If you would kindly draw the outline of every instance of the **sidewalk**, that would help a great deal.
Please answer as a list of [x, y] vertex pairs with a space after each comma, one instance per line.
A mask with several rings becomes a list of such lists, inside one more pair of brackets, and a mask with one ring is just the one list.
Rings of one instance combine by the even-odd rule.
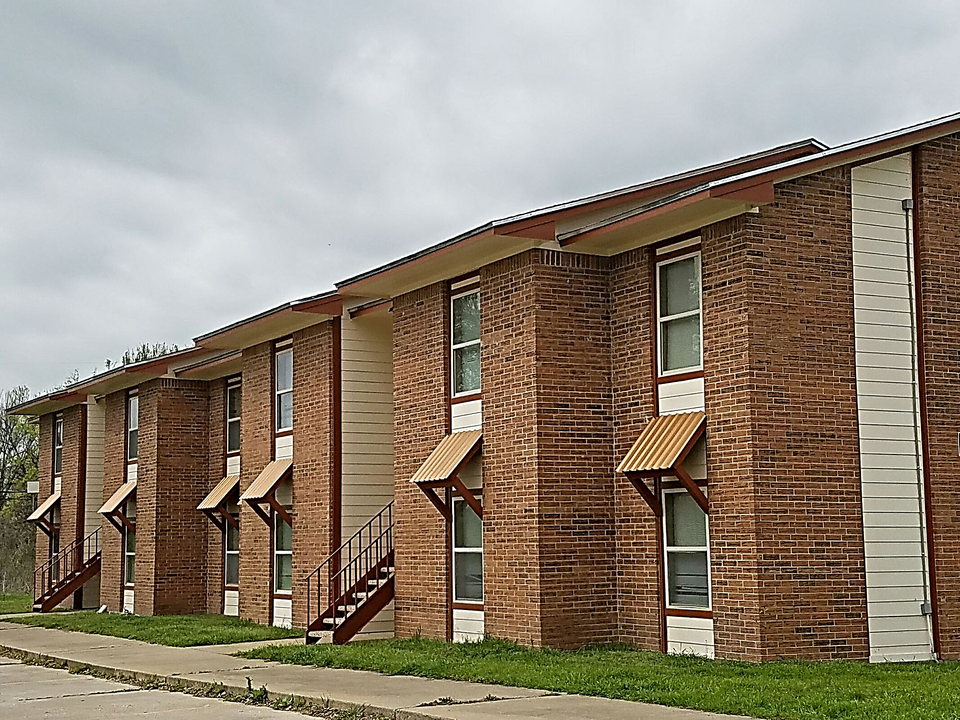
[[[224, 646], [187, 648], [164, 647], [130, 640], [0, 622], [0, 648], [28, 654], [34, 658], [65, 661], [72, 668], [84, 667], [111, 673], [121, 673], [142, 680], [162, 679], [199, 687], [218, 685], [238, 693], [246, 692], [249, 681], [253, 688], [266, 687], [271, 697], [290, 696], [343, 709], [365, 706], [370, 712], [401, 720], [445, 719], [450, 720], [491, 720], [549, 718], [599, 720], [733, 720], [731, 716], [609, 699], [553, 694], [544, 691], [465, 682], [401, 676], [386, 676], [370, 672], [295, 666], [231, 657]], [[442, 699], [453, 704], [430, 705]]]

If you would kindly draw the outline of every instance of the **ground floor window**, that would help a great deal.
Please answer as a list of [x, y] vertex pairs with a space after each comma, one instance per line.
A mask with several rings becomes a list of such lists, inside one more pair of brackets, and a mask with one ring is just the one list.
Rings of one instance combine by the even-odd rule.
[[455, 602], [483, 602], [483, 568], [482, 521], [468, 504], [461, 498], [453, 498], [453, 598]]
[[274, 589], [278, 592], [290, 592], [292, 588], [292, 527], [278, 513], [274, 513], [274, 572], [275, 578]]
[[239, 586], [239, 554], [240, 546], [239, 523], [239, 514], [230, 513], [235, 523], [226, 522], [226, 527], [224, 535], [224, 585], [232, 588]]
[[126, 502], [124, 508], [124, 516], [132, 526], [124, 524], [123, 535], [124, 563], [123, 561], [123, 584], [126, 586], [133, 586], [135, 579], [136, 531], [135, 533], [136, 511], [136, 501], [133, 499]]
[[663, 508], [667, 603], [668, 607], [705, 609], [710, 607], [709, 575], [708, 524], [707, 516], [692, 497], [685, 490], [665, 490]]

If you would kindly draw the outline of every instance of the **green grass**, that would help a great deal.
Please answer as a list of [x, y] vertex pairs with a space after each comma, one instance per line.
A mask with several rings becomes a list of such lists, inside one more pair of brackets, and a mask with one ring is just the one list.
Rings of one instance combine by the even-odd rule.
[[594, 648], [577, 651], [529, 650], [507, 642], [489, 639], [475, 644], [453, 644], [416, 638], [404, 640], [363, 641], [342, 646], [329, 645], [268, 647], [242, 653], [243, 657], [322, 667], [361, 669], [386, 673], [483, 682], [638, 701], [717, 712], [787, 720], [867, 719], [872, 720], [943, 720], [960, 718], [960, 663], [920, 663], [873, 665], [847, 662], [810, 663], [786, 662], [759, 664], [708, 660], [687, 656], [670, 656], [621, 648]]
[[301, 631], [260, 625], [240, 618], [217, 615], [197, 615], [143, 616], [115, 614], [98, 614], [89, 610], [65, 615], [39, 615], [9, 619], [9, 621], [29, 625], [139, 640], [156, 644], [179, 647], [269, 640], [303, 636]]
[[0, 594], [0, 614], [26, 612], [30, 612], [32, 608], [33, 598], [28, 594]]

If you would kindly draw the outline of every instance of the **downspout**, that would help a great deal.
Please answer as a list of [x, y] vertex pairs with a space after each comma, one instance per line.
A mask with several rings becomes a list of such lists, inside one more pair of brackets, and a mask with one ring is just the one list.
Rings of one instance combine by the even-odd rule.
[[932, 615], [928, 570], [929, 557], [927, 544], [923, 458], [920, 431], [921, 415], [918, 358], [918, 343], [917, 334], [915, 269], [910, 219], [913, 209], [913, 198], [902, 199], [905, 222], [905, 236], [907, 256], [911, 353], [911, 376], [914, 442], [919, 525], [920, 535], [923, 600], [920, 610], [921, 614], [928, 617]]

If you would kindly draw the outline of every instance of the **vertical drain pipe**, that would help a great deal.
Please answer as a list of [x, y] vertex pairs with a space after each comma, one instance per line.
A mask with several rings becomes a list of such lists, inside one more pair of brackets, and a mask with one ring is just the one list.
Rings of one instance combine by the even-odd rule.
[[928, 570], [928, 556], [924, 494], [924, 481], [923, 458], [920, 433], [920, 425], [918, 351], [917, 333], [919, 332], [916, 315], [916, 291], [914, 271], [915, 266], [910, 221], [913, 205], [913, 198], [908, 198], [901, 201], [905, 219], [905, 234], [909, 300], [911, 355], [911, 375], [914, 444], [916, 464], [918, 511], [921, 553], [921, 565], [923, 592], [923, 601], [920, 609], [923, 616], [932, 616], [932, 606], [930, 598]]

